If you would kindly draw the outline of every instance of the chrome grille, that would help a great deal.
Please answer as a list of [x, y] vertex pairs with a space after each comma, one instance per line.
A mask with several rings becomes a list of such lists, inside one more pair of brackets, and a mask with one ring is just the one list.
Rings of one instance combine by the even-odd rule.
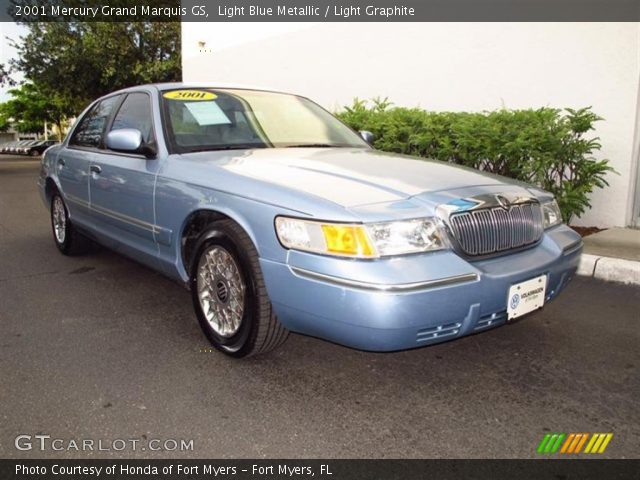
[[513, 204], [508, 210], [501, 207], [488, 208], [451, 214], [449, 222], [453, 234], [463, 252], [472, 256], [491, 254], [521, 247], [535, 243], [539, 240], [543, 232], [543, 220], [541, 208], [538, 203]]

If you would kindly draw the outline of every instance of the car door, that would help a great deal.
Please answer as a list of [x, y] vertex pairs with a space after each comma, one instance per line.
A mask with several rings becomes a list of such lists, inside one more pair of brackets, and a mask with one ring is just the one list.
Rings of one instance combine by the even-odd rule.
[[91, 107], [78, 122], [66, 147], [61, 150], [57, 157], [55, 167], [62, 191], [70, 216], [76, 224], [89, 228], [93, 224], [89, 204], [89, 167], [100, 145], [102, 135], [113, 109], [121, 100], [121, 96], [117, 95], [102, 100]]
[[[157, 246], [155, 242], [155, 220], [153, 194], [158, 162], [141, 154], [116, 152], [108, 149], [103, 139], [101, 150], [91, 159], [89, 185], [90, 204], [97, 228], [102, 236], [107, 238], [112, 247], [119, 249], [149, 263], [157, 257]], [[140, 130], [144, 144], [155, 144], [151, 97], [146, 91], [128, 93], [117, 109], [105, 133], [105, 138], [109, 131], [120, 129], [135, 129]]]

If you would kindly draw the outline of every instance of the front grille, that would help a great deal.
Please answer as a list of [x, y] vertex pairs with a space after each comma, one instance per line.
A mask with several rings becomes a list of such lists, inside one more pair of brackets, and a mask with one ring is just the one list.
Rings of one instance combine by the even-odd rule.
[[507, 313], [508, 312], [504, 311], [499, 313], [495, 313], [480, 318], [477, 322], [473, 330], [479, 330], [486, 329], [490, 327], [494, 327], [503, 324], [507, 319]]
[[488, 208], [451, 214], [449, 221], [453, 235], [464, 253], [471, 256], [486, 255], [518, 248], [535, 243], [541, 238], [543, 231], [543, 219], [540, 205], [536, 203], [513, 204], [508, 211], [501, 207]]
[[451, 323], [449, 324], [441, 325], [425, 329], [420, 330], [417, 334], [417, 342], [426, 342], [444, 338], [457, 335], [462, 325], [461, 323]]

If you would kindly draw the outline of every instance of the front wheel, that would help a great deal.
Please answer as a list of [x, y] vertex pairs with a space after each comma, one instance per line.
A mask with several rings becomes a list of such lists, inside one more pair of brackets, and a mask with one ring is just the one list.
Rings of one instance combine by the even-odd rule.
[[191, 276], [190, 287], [194, 306], [201, 328], [213, 346], [219, 350], [233, 357], [243, 357], [267, 352], [284, 343], [288, 336], [288, 330], [281, 325], [273, 312], [266, 290], [258, 259], [258, 254], [251, 240], [241, 227], [231, 220], [222, 220], [213, 223], [201, 236], [197, 244], [196, 252], [191, 263]]

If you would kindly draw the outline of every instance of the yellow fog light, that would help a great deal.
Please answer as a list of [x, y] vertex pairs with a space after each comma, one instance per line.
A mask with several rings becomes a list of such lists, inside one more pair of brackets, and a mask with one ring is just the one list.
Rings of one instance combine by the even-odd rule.
[[370, 257], [375, 256], [375, 250], [371, 244], [366, 232], [362, 226], [346, 225], [331, 225], [323, 224], [322, 229], [325, 239], [328, 252], [345, 255], [350, 255], [364, 257]]

